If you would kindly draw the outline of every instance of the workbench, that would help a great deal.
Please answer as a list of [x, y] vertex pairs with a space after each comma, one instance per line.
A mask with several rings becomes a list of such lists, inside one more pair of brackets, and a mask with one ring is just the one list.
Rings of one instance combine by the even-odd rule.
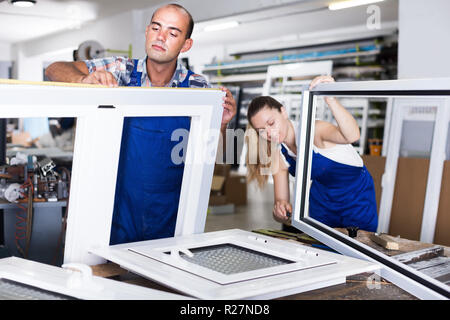
[[[277, 300], [417, 300], [417, 298], [393, 284], [376, 275], [367, 273], [364, 273], [348, 277], [346, 283], [325, 288], [284, 297]], [[114, 263], [108, 263], [99, 265], [92, 266], [93, 274], [99, 276], [163, 291], [170, 292], [175, 292], [171, 289], [127, 271]], [[391, 256], [419, 250], [432, 247], [434, 244], [427, 244], [416, 241], [398, 238], [398, 241], [402, 243], [401, 250], [388, 250], [372, 241], [370, 237], [373, 233], [362, 231], [358, 231], [356, 239], [366, 244], [379, 251]], [[336, 229], [342, 232], [346, 233], [345, 229]], [[445, 247], [446, 255], [449, 253], [448, 248]], [[303, 242], [297, 242], [300, 244], [305, 245]], [[291, 239], [285, 241], [296, 241]]]
[[[55, 201], [33, 202], [33, 219], [30, 245], [27, 258], [31, 260], [48, 264], [58, 265], [62, 263], [61, 244], [62, 220], [67, 203], [66, 200]], [[20, 257], [21, 255], [17, 248], [15, 239], [18, 226], [23, 228], [26, 224], [16, 217], [19, 215], [25, 216], [23, 210], [16, 204], [5, 201], [0, 199], [0, 210], [3, 210], [3, 228], [4, 244], [8, 249], [11, 255]], [[18, 241], [22, 247], [26, 247], [25, 238]], [[26, 208], [27, 204], [22, 202], [21, 206]]]

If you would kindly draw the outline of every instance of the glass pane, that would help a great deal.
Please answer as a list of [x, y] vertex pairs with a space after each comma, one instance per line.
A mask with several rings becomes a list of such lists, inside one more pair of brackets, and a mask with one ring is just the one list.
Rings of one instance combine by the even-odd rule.
[[231, 244], [222, 244], [218, 245], [191, 249], [189, 250], [193, 253], [193, 257], [189, 257], [183, 253], [179, 254], [182, 258], [190, 262], [224, 274], [233, 274], [267, 268], [287, 264], [294, 262], [242, 247]]
[[111, 230], [111, 245], [170, 237], [174, 235], [177, 217], [179, 199], [180, 195], [191, 119], [187, 117], [126, 117], [124, 123], [116, 188], [113, 222]]
[[4, 279], [0, 279], [0, 299], [3, 300], [75, 300], [74, 298], [56, 293], [44, 290], [34, 287], [20, 283]]
[[0, 168], [0, 207], [3, 212], [3, 227], [1, 240], [10, 255], [22, 257], [32, 260], [49, 264], [60, 265], [63, 259], [64, 235], [70, 187], [76, 124], [76, 118], [46, 118], [37, 118], [2, 119], [0, 136], [4, 136], [6, 143], [6, 149], [2, 149], [0, 157], [2, 161]]
[[431, 149], [433, 138], [434, 126], [434, 122], [430, 121], [414, 121], [408, 120], [403, 122], [403, 127], [401, 139], [400, 154], [401, 157], [429, 158], [431, 154]]
[[[381, 122], [373, 122], [372, 114], [380, 115], [379, 111], [373, 111], [373, 106], [388, 102], [387, 98], [358, 96], [353, 98], [345, 97], [338, 97], [339, 105], [332, 99], [324, 99], [328, 104], [326, 122], [315, 121], [315, 130], [312, 136], [313, 142], [311, 174], [308, 178], [309, 210], [303, 213], [304, 217], [334, 229], [408, 265], [444, 283], [449, 284], [450, 272], [450, 260], [442, 246], [450, 245], [442, 236], [437, 244], [425, 244], [420, 242], [422, 223], [428, 179], [428, 175], [438, 108], [444, 106], [443, 99], [400, 97], [394, 97], [393, 113]], [[395, 180], [392, 204], [389, 212], [390, 218], [388, 231], [379, 231], [380, 207], [381, 196], [385, 186]], [[388, 155], [397, 150], [399, 156], [394, 178], [381, 184], [386, 168], [386, 158], [381, 156], [381, 150], [374, 152], [374, 147], [387, 148]], [[447, 214], [450, 210], [445, 197], [441, 197], [437, 222], [445, 223]], [[355, 128], [359, 128], [360, 136], [358, 142], [349, 138]], [[368, 129], [376, 124], [382, 131], [373, 136], [374, 132]], [[368, 102], [365, 108], [359, 106], [364, 99]], [[323, 97], [317, 97], [314, 101], [317, 105]], [[448, 154], [449, 144], [447, 138], [445, 148]], [[374, 141], [378, 141], [381, 145], [374, 145]], [[441, 226], [437, 225], [435, 230], [440, 230]], [[390, 127], [385, 127], [385, 123], [390, 123]], [[398, 150], [393, 149], [396, 144]]]

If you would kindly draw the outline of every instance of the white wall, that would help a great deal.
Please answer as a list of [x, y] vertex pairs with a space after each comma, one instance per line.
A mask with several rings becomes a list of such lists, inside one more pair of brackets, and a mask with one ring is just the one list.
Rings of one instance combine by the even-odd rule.
[[11, 51], [11, 45], [8, 43], [4, 43], [0, 42], [0, 61], [10, 61], [12, 60]]
[[0, 62], [0, 79], [8, 79], [10, 76], [10, 67], [12, 66], [11, 62], [1, 61]]
[[105, 48], [126, 49], [131, 42], [132, 30], [132, 11], [131, 11], [97, 21], [93, 23], [89, 23], [78, 30], [71, 30], [42, 38], [25, 42], [20, 44], [26, 56], [35, 56], [71, 47], [78, 47], [83, 41], [90, 40], [95, 40], [100, 42]]
[[449, 60], [450, 46], [449, 36], [450, 28], [450, 1], [446, 0], [431, 0], [427, 1], [419, 0], [400, 0], [399, 7], [399, 51], [398, 74], [400, 79], [413, 78], [446, 77], [450, 77], [450, 58]]
[[9, 44], [0, 42], [0, 78], [8, 78], [9, 76], [9, 68], [11, 64], [12, 59], [11, 50], [11, 45]]
[[129, 11], [118, 15], [103, 19], [87, 25], [77, 30], [71, 30], [42, 38], [17, 44], [12, 46], [13, 56], [17, 63], [15, 68], [14, 77], [20, 80], [39, 81], [43, 81], [43, 68], [45, 63], [60, 60], [71, 61], [73, 51], [83, 42], [89, 40], [97, 40], [105, 49], [124, 50], [128, 50], [129, 44], [133, 43], [134, 36], [133, 29], [133, 11]]

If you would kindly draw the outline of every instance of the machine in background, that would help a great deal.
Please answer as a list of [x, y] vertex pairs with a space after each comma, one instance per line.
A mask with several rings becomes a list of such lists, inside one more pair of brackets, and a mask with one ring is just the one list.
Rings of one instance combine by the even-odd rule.
[[[26, 155], [20, 152], [9, 160], [9, 164], [0, 166], [0, 205], [5, 206], [4, 211], [7, 212], [7, 208], [14, 208], [15, 217], [11, 217], [11, 214], [5, 213], [5, 221], [15, 219], [14, 223], [5, 224], [5, 240], [12, 255], [20, 255], [25, 258], [30, 258], [29, 252], [32, 238], [35, 211], [35, 207], [40, 205], [47, 206], [46, 203], [57, 203], [64, 201], [66, 209], [69, 196], [70, 182], [70, 170], [64, 166], [58, 165], [50, 158], [43, 156]], [[61, 216], [59, 220], [61, 233], [54, 245], [60, 247], [66, 219], [67, 210], [65, 210], [64, 217], [61, 210]]]

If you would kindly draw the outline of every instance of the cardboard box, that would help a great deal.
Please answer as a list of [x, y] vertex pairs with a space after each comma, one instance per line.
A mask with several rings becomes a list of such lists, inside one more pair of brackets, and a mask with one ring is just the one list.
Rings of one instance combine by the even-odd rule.
[[213, 176], [212, 184], [211, 189], [212, 192], [219, 192], [219, 193], [224, 191], [225, 180], [226, 178], [222, 176]]
[[223, 205], [227, 204], [227, 199], [225, 195], [217, 195], [211, 194], [209, 200], [209, 206], [212, 206]]
[[226, 178], [225, 184], [225, 194], [228, 202], [237, 205], [235, 206], [243, 205], [247, 205], [247, 181], [245, 175], [231, 174]]
[[[399, 157], [394, 195], [392, 204], [390, 225], [388, 233], [395, 236], [399, 235], [403, 238], [414, 240], [419, 240], [420, 238], [426, 190], [430, 160], [426, 158], [407, 158]], [[433, 243], [446, 246], [450, 246], [450, 234], [448, 231], [450, 227], [450, 197], [448, 197], [450, 190], [450, 160], [445, 160], [444, 166], [436, 226], [435, 234]], [[365, 155], [363, 159], [366, 166], [373, 178], [375, 186], [378, 209], [380, 201], [382, 188], [381, 189], [382, 175], [384, 174], [386, 158], [377, 156], [369, 156]]]
[[247, 185], [245, 176], [230, 172], [231, 166], [224, 164], [216, 164], [214, 171], [209, 202], [209, 206], [221, 206], [229, 204], [232, 204], [236, 206], [241, 205], [245, 205], [247, 202]]
[[209, 202], [209, 206], [216, 206], [223, 205], [227, 204], [227, 199], [225, 195], [225, 182], [227, 177], [229, 173], [229, 168], [225, 165], [215, 165], [214, 173], [212, 181], [210, 197]]
[[228, 177], [228, 176], [230, 172], [231, 166], [226, 164], [215, 164], [214, 170], [214, 174], [212, 175], [217, 176]]

